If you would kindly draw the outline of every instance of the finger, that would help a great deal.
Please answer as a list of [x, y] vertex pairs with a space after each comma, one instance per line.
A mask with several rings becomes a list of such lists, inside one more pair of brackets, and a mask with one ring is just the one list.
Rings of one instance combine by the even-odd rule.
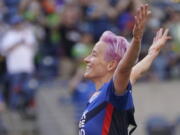
[[137, 16], [136, 14], [138, 21], [141, 17], [141, 6], [137, 11]]
[[136, 14], [138, 15], [140, 11], [141, 7], [141, 6], [137, 9], [137, 13]]
[[146, 16], [145, 4], [144, 6], [143, 4], [141, 11], [141, 16], [143, 20]]
[[137, 13], [136, 20], [138, 23], [136, 24], [139, 24], [141, 16], [140, 18], [140, 9], [138, 9]]
[[148, 5], [146, 4], [141, 6], [142, 14], [142, 18], [146, 17], [147, 15], [147, 13]]
[[135, 16], [135, 22], [133, 30], [135, 30], [136, 29], [139, 22], [138, 21], [137, 16]]
[[167, 37], [169, 30], [170, 29], [166, 29], [163, 35], [163, 37]]
[[145, 4], [145, 10], [148, 11], [149, 7], [149, 5], [147, 4]]
[[147, 13], [148, 18], [151, 14], [151, 11], [149, 10]]
[[157, 39], [161, 38], [162, 37], [163, 29], [164, 28], [160, 28], [160, 29], [157, 33]]
[[155, 41], [158, 40], [158, 34], [160, 30], [160, 28], [156, 33], [155, 37]]
[[141, 22], [145, 24], [149, 15], [151, 14], [150, 10], [148, 10], [149, 6], [148, 8], [148, 4], [146, 4], [142, 6], [141, 10], [142, 12], [141, 19], [140, 23]]
[[139, 22], [139, 20], [137, 16], [135, 16], [135, 24], [137, 25]]
[[158, 40], [160, 38], [162, 34], [163, 28], [160, 28], [157, 33], [156, 36]]
[[141, 8], [141, 17], [144, 18], [145, 16], [145, 5], [142, 5]]
[[135, 18], [135, 24], [138, 20], [138, 19], [136, 15], [134, 18]]
[[162, 44], [159, 45], [159, 47], [160, 49], [165, 46], [167, 41], [173, 38], [170, 36], [165, 36], [167, 37], [163, 38]]
[[143, 10], [143, 14], [145, 18], [147, 15], [148, 10], [148, 6], [149, 5], [145, 4]]
[[146, 20], [144, 21], [147, 21], [147, 18], [151, 15], [151, 11], [149, 9], [149, 5], [147, 3], [145, 6], [145, 16]]
[[140, 13], [139, 22], [141, 23], [139, 24], [141, 28], [145, 23], [146, 19], [146, 17], [145, 13], [146, 15], [145, 10], [145, 6], [141, 6]]
[[173, 38], [171, 36], [167, 36], [167, 40], [171, 40]]
[[164, 40], [164, 44], [169, 40], [173, 38], [171, 36], [167, 36]]
[[158, 36], [156, 34], [155, 39], [156, 42], [158, 40]]

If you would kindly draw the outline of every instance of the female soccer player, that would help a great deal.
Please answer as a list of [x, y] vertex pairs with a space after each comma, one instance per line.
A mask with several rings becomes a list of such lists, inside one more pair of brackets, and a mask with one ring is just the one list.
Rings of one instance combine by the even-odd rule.
[[[153, 61], [158, 55], [160, 50], [164, 45], [169, 38], [167, 35], [168, 34], [168, 30], [163, 31], [163, 29], [159, 30], [150, 49], [148, 54], [142, 61], [135, 65], [138, 58], [141, 46], [141, 41], [144, 29], [146, 23], [150, 12], [147, 5], [142, 5], [138, 11], [135, 17], [135, 25], [133, 31], [133, 38], [130, 45], [124, 37], [118, 36], [109, 31], [104, 32], [94, 47], [90, 55], [85, 58], [85, 61], [87, 65], [84, 77], [88, 78], [94, 82], [96, 87], [96, 91], [93, 95], [89, 100], [86, 108], [79, 123], [79, 135], [128, 135], [128, 129], [129, 125], [137, 126], [134, 119], [134, 107], [132, 97], [132, 86], [135, 82], [142, 74], [148, 70], [150, 66]], [[130, 135], [135, 128], [130, 130]]]

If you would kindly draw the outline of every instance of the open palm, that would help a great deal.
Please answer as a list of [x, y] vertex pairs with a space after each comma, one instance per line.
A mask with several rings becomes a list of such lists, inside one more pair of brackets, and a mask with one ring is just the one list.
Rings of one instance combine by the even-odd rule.
[[154, 38], [153, 43], [149, 49], [149, 53], [148, 51], [149, 54], [157, 56], [161, 50], [165, 45], [168, 40], [172, 38], [169, 36], [168, 35], [169, 30], [167, 29], [164, 30], [162, 27], [156, 34], [156, 36]]
[[146, 3], [145, 5], [143, 5], [139, 8], [135, 17], [135, 24], [133, 30], [133, 37], [137, 39], [141, 39], [144, 31], [144, 28], [147, 22], [148, 18], [151, 13], [150, 9], [149, 11], [149, 7]]

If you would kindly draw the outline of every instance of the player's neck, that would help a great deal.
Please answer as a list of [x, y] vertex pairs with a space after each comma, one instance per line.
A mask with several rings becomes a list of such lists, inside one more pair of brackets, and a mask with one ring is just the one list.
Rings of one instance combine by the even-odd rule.
[[107, 74], [107, 75], [100, 78], [97, 78], [93, 80], [94, 84], [95, 82], [96, 90], [99, 90], [105, 83], [109, 82], [112, 78], [112, 74]]

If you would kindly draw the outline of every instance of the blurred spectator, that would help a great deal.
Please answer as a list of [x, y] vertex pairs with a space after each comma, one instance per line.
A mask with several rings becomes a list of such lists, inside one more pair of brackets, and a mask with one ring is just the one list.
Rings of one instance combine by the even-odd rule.
[[121, 35], [127, 37], [128, 39], [130, 34], [131, 36], [131, 32], [133, 28], [134, 24], [134, 14], [133, 16], [134, 12], [133, 14], [134, 10], [134, 4], [133, 6], [132, 2], [130, 2], [125, 11], [121, 13], [118, 17], [117, 21], [118, 27], [120, 31], [120, 33]]
[[59, 29], [59, 30], [61, 37], [62, 46], [63, 52], [66, 57], [72, 58], [71, 51], [73, 46], [79, 41], [80, 41], [80, 29], [79, 31], [78, 26], [80, 19], [80, 11], [78, 7], [74, 5], [70, 4], [71, 5], [67, 5], [64, 10], [62, 16], [62, 24]]
[[36, 22], [40, 21], [41, 18], [42, 20], [42, 9], [39, 1], [37, 0], [23, 0], [22, 4], [20, 6], [20, 10], [23, 15], [24, 15], [25, 19], [27, 19], [29, 21]]
[[78, 66], [77, 69], [81, 68], [83, 67], [84, 69], [84, 63], [83, 61], [85, 57], [89, 54], [93, 46], [93, 36], [91, 32], [87, 30], [84, 30], [84, 32], [82, 32], [80, 41], [74, 45], [71, 51], [71, 55], [72, 55], [75, 61], [77, 66]]
[[63, 11], [62, 16], [62, 21], [60, 26], [58, 30], [59, 30], [61, 38], [61, 49], [60, 54], [61, 58], [60, 65], [60, 74], [61, 76], [66, 78], [69, 76], [71, 76], [73, 71], [74, 71], [74, 61], [71, 51], [72, 53], [72, 49], [76, 43], [80, 41], [81, 37], [81, 32], [78, 26], [79, 24], [80, 26], [80, 15], [81, 13], [79, 7], [73, 4], [69, 4], [67, 5], [66, 5]]
[[8, 20], [13, 16], [17, 14], [19, 11], [19, 5], [21, 1], [22, 0], [3, 0], [4, 2], [5, 7], [6, 5], [7, 10], [5, 15], [5, 19]]
[[110, 5], [109, 6], [109, 1], [105, 0], [100, 0], [96, 1], [92, 1], [89, 5], [86, 11], [86, 15], [88, 18], [88, 20], [92, 28], [94, 37], [96, 42], [103, 31], [108, 30], [113, 29], [112, 22], [111, 24], [111, 19], [109, 18], [114, 18], [116, 16], [116, 12], [114, 8]]
[[15, 109], [19, 108], [24, 109], [29, 109], [34, 106], [33, 105], [34, 100], [35, 88], [34, 83], [32, 79], [34, 71], [34, 57], [36, 52], [37, 44], [36, 39], [33, 32], [30, 28], [28, 24], [27, 24], [23, 21], [22, 17], [17, 15], [11, 18], [9, 23], [11, 24], [11, 28], [7, 32], [2, 39], [2, 42], [0, 47], [2, 55], [6, 58], [7, 67], [8, 81], [10, 85], [10, 100], [10, 107]]
[[180, 11], [171, 11], [171, 14], [170, 21], [168, 21], [168, 26], [170, 29], [171, 35], [172, 33], [173, 40], [171, 44], [172, 44], [173, 58], [171, 61], [171, 73], [174, 78], [179, 78], [180, 74], [180, 69], [179, 71], [180, 65]]

